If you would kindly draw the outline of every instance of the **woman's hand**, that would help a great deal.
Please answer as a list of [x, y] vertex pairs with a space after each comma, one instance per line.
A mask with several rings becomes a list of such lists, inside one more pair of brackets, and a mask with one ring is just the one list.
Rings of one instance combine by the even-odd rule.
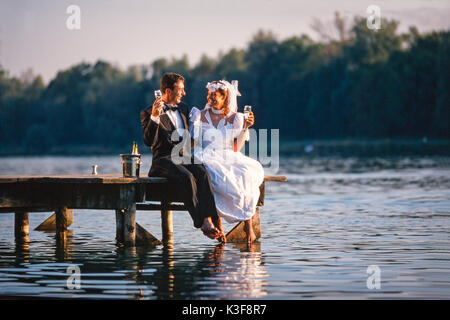
[[253, 112], [249, 112], [249, 114], [248, 118], [245, 122], [244, 124], [244, 128], [246, 129], [252, 126], [253, 126], [254, 122], [255, 121]]

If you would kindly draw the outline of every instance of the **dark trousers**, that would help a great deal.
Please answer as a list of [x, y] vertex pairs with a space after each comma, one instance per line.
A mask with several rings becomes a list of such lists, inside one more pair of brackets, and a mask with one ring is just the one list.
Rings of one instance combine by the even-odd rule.
[[164, 177], [178, 186], [183, 196], [183, 201], [191, 217], [196, 228], [200, 228], [205, 218], [210, 217], [216, 220], [218, 216], [214, 198], [210, 177], [205, 167], [201, 164], [177, 164], [173, 163], [170, 157], [153, 160], [149, 176], [155, 176]]

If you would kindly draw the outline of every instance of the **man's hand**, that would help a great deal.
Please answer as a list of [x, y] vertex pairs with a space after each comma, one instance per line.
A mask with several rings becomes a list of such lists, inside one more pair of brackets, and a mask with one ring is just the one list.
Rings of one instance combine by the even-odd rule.
[[152, 116], [159, 118], [160, 114], [161, 114], [164, 103], [161, 98], [157, 98], [154, 102], [153, 104], [152, 111]]

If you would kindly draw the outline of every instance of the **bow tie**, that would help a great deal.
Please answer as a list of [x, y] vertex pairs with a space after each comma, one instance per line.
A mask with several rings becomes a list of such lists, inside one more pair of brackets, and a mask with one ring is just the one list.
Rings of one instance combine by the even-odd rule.
[[166, 110], [164, 111], [174, 111], [178, 110], [178, 106], [176, 105], [173, 106], [169, 105], [165, 105], [164, 109]]

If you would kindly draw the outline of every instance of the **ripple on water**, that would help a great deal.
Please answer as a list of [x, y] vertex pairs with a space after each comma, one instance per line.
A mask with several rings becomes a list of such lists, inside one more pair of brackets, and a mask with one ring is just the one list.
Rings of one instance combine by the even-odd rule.
[[[390, 299], [450, 299], [450, 244], [448, 240], [450, 227], [450, 161], [438, 157], [420, 158], [380, 158], [298, 157], [280, 159], [280, 174], [288, 176], [288, 182], [267, 184], [265, 206], [261, 208], [262, 238], [254, 246], [228, 244], [220, 247], [192, 227], [192, 222], [187, 212], [174, 212], [174, 247], [128, 248], [117, 247], [115, 241], [115, 213], [107, 210], [74, 210], [74, 224], [70, 227], [65, 245], [57, 244], [54, 233], [32, 231], [52, 213], [30, 213], [30, 242], [22, 245], [14, 243], [14, 214], [0, 214], [0, 296], [34, 296], [54, 298], [113, 299]], [[121, 171], [115, 157], [61, 157], [0, 159], [0, 173], [16, 169], [24, 173], [90, 173], [90, 163], [98, 163], [104, 174]], [[138, 212], [136, 221], [161, 239], [160, 218], [156, 212]], [[381, 290], [367, 289], [367, 268], [372, 265], [379, 266], [381, 273]], [[72, 274], [67, 268], [74, 265], [80, 268], [80, 289], [69, 289], [66, 282]], [[225, 223], [226, 230], [233, 227]]]

